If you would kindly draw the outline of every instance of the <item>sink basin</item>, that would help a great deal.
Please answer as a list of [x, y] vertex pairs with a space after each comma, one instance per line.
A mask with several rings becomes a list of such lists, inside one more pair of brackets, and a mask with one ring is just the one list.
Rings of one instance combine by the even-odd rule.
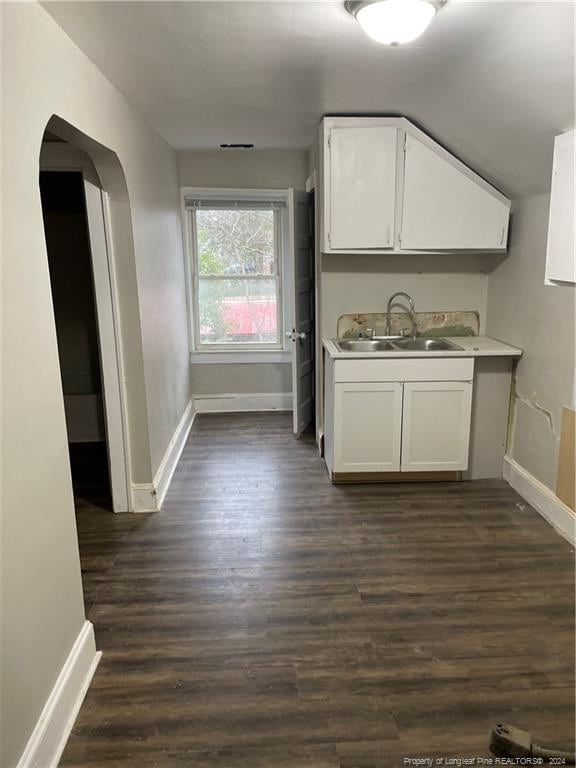
[[354, 339], [349, 339], [345, 340], [339, 341], [337, 343], [341, 351], [366, 352], [393, 351], [395, 348], [391, 342], [384, 340]]
[[336, 342], [341, 351], [350, 352], [365, 352], [398, 351], [436, 351], [461, 350], [461, 348], [443, 338], [415, 338], [389, 337], [385, 339], [350, 339], [340, 340]]
[[405, 339], [394, 341], [394, 347], [400, 350], [419, 351], [435, 351], [456, 350], [460, 350], [461, 348], [443, 338], [418, 338], [414, 339]]

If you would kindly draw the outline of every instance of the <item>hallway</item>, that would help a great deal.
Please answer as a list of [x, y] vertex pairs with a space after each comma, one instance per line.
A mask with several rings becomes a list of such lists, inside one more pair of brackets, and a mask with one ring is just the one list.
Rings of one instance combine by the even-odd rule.
[[499, 719], [532, 731], [537, 740], [570, 747], [574, 717], [573, 550], [504, 481], [422, 484], [332, 486], [311, 438], [296, 442], [291, 432], [291, 413], [198, 415], [161, 513], [144, 517], [83, 510], [77, 515], [87, 613], [103, 656], [63, 756], [62, 766], [106, 768], [381, 768], [402, 765], [405, 756], [488, 756], [487, 733]]

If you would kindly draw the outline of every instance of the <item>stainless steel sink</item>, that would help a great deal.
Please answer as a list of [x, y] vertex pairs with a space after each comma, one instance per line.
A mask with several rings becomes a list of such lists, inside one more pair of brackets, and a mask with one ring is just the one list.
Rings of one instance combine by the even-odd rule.
[[405, 339], [394, 341], [394, 347], [398, 349], [413, 351], [435, 351], [458, 350], [462, 349], [456, 345], [443, 338], [417, 338], [415, 339]]
[[354, 339], [355, 340], [350, 339], [346, 340], [337, 341], [338, 346], [342, 351], [365, 352], [394, 351], [395, 348], [391, 342], [384, 340]]
[[395, 338], [377, 339], [353, 339], [337, 340], [336, 342], [341, 351], [356, 352], [406, 351], [441, 351], [460, 350], [462, 348], [443, 338], [413, 338], [393, 337]]

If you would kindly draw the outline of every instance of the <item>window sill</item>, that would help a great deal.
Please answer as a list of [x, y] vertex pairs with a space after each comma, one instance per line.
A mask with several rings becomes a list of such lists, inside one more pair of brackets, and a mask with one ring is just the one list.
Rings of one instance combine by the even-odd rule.
[[289, 351], [277, 350], [249, 350], [237, 352], [231, 351], [213, 351], [191, 352], [190, 359], [191, 364], [237, 364], [260, 363], [290, 363], [292, 359], [292, 353]]

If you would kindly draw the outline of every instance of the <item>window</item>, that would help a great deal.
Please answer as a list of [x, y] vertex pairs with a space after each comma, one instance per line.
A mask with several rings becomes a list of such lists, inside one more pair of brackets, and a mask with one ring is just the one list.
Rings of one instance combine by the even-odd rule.
[[193, 273], [192, 278], [194, 317], [194, 347], [197, 352], [210, 351], [279, 350], [283, 348], [282, 263], [282, 221], [285, 202], [280, 200], [220, 199], [192, 199], [185, 196], [185, 204], [190, 221], [190, 229]]

